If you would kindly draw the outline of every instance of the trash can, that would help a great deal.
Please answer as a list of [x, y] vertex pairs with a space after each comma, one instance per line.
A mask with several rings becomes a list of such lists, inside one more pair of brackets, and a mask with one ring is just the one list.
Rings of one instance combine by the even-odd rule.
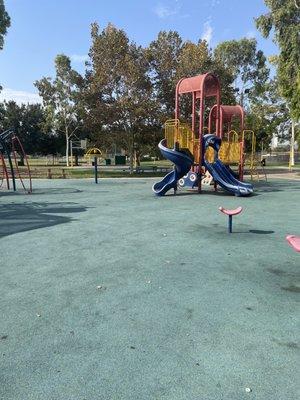
[[115, 158], [115, 165], [126, 165], [126, 156], [120, 155], [116, 155]]
[[107, 159], [105, 159], [105, 164], [107, 165], [111, 165], [111, 159], [109, 158]]

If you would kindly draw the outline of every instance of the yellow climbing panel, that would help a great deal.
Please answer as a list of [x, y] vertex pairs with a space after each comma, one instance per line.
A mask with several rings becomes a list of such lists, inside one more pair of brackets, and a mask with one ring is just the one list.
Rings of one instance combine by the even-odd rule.
[[[179, 142], [179, 147], [183, 149], [188, 149], [194, 157], [195, 163], [199, 163], [200, 145], [199, 139], [195, 139], [192, 131], [188, 125], [180, 122], [179, 120], [168, 120], [165, 124], [165, 137], [167, 141], [167, 145], [170, 149], [174, 147], [175, 142]], [[240, 162], [241, 150], [241, 144], [239, 141], [239, 135], [234, 131], [230, 131], [227, 136], [227, 138], [222, 139], [222, 143], [219, 152], [219, 157], [222, 162], [226, 164], [234, 164]], [[206, 152], [206, 158], [209, 162], [213, 162], [214, 158], [214, 151], [212, 148], [208, 148]]]
[[192, 131], [188, 125], [180, 122], [179, 120], [168, 120], [165, 124], [165, 137], [167, 141], [167, 145], [170, 149], [174, 147], [175, 142], [178, 142], [181, 149], [185, 149], [189, 150], [194, 157], [194, 162], [197, 163], [199, 162], [199, 153], [200, 155], [199, 146], [200, 146], [199, 139], [195, 139]]
[[[239, 141], [239, 137], [238, 133], [233, 130], [231, 130], [222, 140], [221, 146], [219, 152], [219, 157], [221, 161], [225, 164], [239, 164], [241, 157], [241, 144]], [[208, 148], [206, 152], [206, 158], [209, 162], [213, 162], [214, 158], [214, 151], [212, 148]]]

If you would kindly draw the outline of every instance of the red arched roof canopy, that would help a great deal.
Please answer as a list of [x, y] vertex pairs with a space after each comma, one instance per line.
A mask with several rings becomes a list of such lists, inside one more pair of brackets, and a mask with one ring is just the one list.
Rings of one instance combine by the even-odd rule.
[[218, 77], [211, 72], [204, 74], [189, 78], [183, 78], [178, 82], [176, 86], [175, 107], [175, 119], [179, 119], [180, 113], [180, 103], [179, 99], [180, 95], [185, 94], [192, 94], [192, 130], [195, 135], [196, 108], [195, 109], [196, 100], [199, 99], [200, 101], [199, 124], [199, 139], [202, 137], [204, 124], [204, 101], [206, 97], [216, 97], [217, 113], [216, 120], [217, 130], [218, 133], [219, 129], [219, 121], [220, 91], [220, 83]]
[[186, 93], [197, 93], [197, 98], [204, 97], [202, 98], [213, 96], [217, 96], [220, 92], [220, 85], [218, 77], [212, 73], [205, 73], [207, 74], [199, 75], [194, 77], [181, 79], [177, 84], [176, 89], [176, 94], [179, 95]]
[[[222, 135], [223, 124], [227, 124], [231, 125], [232, 120], [233, 116], [239, 118], [241, 131], [244, 129], [244, 119], [245, 113], [243, 108], [239, 105], [220, 105], [220, 135]], [[215, 105], [211, 108], [209, 118], [209, 129], [211, 132], [212, 124], [213, 120], [215, 120], [217, 115], [217, 105]]]

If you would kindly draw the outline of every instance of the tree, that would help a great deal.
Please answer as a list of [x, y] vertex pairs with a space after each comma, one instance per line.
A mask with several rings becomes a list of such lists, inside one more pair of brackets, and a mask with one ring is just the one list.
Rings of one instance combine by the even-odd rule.
[[[173, 117], [175, 105], [175, 88], [178, 81], [184, 77], [190, 77], [208, 72], [212, 72], [219, 76], [222, 88], [222, 101], [227, 104], [231, 104], [235, 102], [234, 94], [232, 85], [233, 79], [231, 72], [225, 66], [223, 60], [215, 59], [206, 41], [200, 40], [196, 43], [189, 41], [183, 41], [177, 32], [171, 31], [169, 32], [161, 31], [156, 40], [150, 43], [147, 52], [150, 61], [151, 69], [151, 76], [154, 82], [155, 96], [161, 112], [161, 124], [167, 119]], [[187, 96], [182, 98], [181, 108], [184, 119], [188, 120], [190, 116], [191, 104], [191, 98]]]
[[279, 94], [277, 78], [274, 78], [266, 83], [263, 93], [253, 101], [251, 103], [251, 107], [246, 117], [246, 124], [248, 129], [252, 129], [256, 134], [258, 148], [264, 146], [264, 149], [268, 147], [274, 135], [275, 135], [282, 140], [287, 140], [289, 135], [289, 128], [290, 122], [289, 111], [285, 101]]
[[19, 105], [13, 101], [0, 103], [0, 129], [5, 130], [11, 128], [18, 136], [21, 141], [25, 151], [28, 154], [44, 154], [42, 148], [46, 138], [49, 133], [44, 131], [45, 121], [45, 116], [43, 108], [40, 104], [26, 104]]
[[290, 108], [292, 117], [296, 120], [300, 120], [300, 45], [299, 41], [300, 21], [300, 4], [299, 0], [265, 0], [266, 5], [270, 11], [256, 19], [256, 24], [262, 35], [266, 38], [270, 36], [272, 29], [274, 33], [274, 42], [277, 43], [280, 49], [280, 53], [277, 58], [277, 68], [278, 82], [281, 94], [287, 101]]
[[22, 112], [21, 107], [18, 106], [16, 102], [12, 101], [7, 102], [5, 101], [1, 103], [0, 114], [0, 131], [4, 131], [9, 129], [13, 129], [15, 133], [19, 135], [19, 130], [22, 126]]
[[46, 76], [40, 80], [35, 82], [35, 85], [38, 89], [39, 93], [43, 100], [48, 121], [55, 131], [63, 132], [65, 136], [66, 146], [66, 162], [69, 167], [69, 142], [72, 135], [82, 126], [82, 112], [80, 98], [81, 91], [83, 83], [83, 79], [79, 73], [72, 69], [70, 59], [65, 55], [61, 54], [56, 57], [55, 62], [56, 76], [54, 80]]
[[[206, 41], [200, 40], [196, 44], [189, 41], [184, 42], [181, 48], [176, 74], [176, 82], [183, 77], [191, 77], [209, 72], [215, 73], [219, 77], [221, 88], [221, 102], [224, 104], [235, 104], [235, 99], [232, 85], [233, 81], [233, 77], [229, 70], [225, 66], [222, 60], [216, 59], [214, 58], [211, 50], [210, 50]], [[181, 106], [183, 114], [185, 114], [185, 119], [188, 119], [188, 115], [190, 115], [191, 109], [191, 96], [187, 97]], [[215, 103], [215, 98], [211, 99], [207, 99], [205, 104], [209, 107]], [[173, 98], [175, 93], [175, 85], [173, 91]]]
[[4, 1], [2, 0], [0, 0], [0, 50], [4, 49], [3, 48], [4, 42], [4, 36], [6, 35], [7, 31], [7, 30], [10, 26], [10, 18], [5, 8]]
[[222, 61], [223, 60], [216, 59], [213, 55], [212, 62], [212, 66], [211, 71], [215, 73], [215, 75], [219, 77], [221, 89], [221, 104], [232, 105], [236, 104], [236, 100], [235, 93], [233, 85], [234, 81], [234, 78], [232, 73], [225, 65]]
[[280, 49], [280, 53], [275, 59], [277, 66], [277, 70], [278, 82], [281, 94], [287, 101], [292, 119], [291, 124], [291, 157], [290, 162], [293, 167], [294, 163], [294, 148], [296, 121], [300, 119], [300, 47], [299, 42], [300, 20], [300, 5], [298, 0], [264, 0], [270, 11], [256, 19], [256, 23], [258, 28], [264, 37], [269, 37], [272, 30], [274, 31], [274, 42], [277, 43]]
[[268, 78], [269, 74], [269, 70], [266, 65], [266, 58], [261, 50], [257, 50], [257, 43], [255, 39], [241, 38], [243, 39], [222, 42], [214, 49], [214, 56], [217, 62], [222, 63], [228, 71], [230, 71], [234, 78], [236, 90], [240, 89], [240, 102], [243, 106], [248, 97], [251, 99], [260, 94], [264, 89], [264, 85]]
[[162, 116], [161, 117], [161, 122], [164, 122], [168, 118], [174, 114], [175, 92], [175, 88], [178, 78], [178, 67], [183, 41], [177, 31], [161, 31], [158, 35], [157, 39], [151, 42], [146, 52], [148, 58], [150, 62], [151, 72], [150, 74], [154, 84], [155, 96], [159, 104]]
[[210, 52], [206, 41], [199, 40], [197, 44], [189, 41], [184, 42], [180, 50], [176, 72], [176, 82], [183, 77], [191, 77], [196, 75], [205, 73], [211, 70], [212, 64], [212, 60]]
[[86, 114], [85, 118], [88, 122], [90, 127], [96, 131], [98, 137], [108, 144], [108, 138], [112, 139], [117, 134], [123, 137], [123, 145], [130, 155], [131, 173], [133, 169], [134, 150], [141, 150], [140, 144], [144, 142], [145, 137], [155, 124], [156, 111], [152, 93], [152, 86], [149, 74], [149, 64], [143, 49], [130, 41], [124, 31], [117, 28], [110, 24], [100, 32], [98, 24], [92, 24], [92, 44], [89, 55], [91, 60], [89, 69], [86, 76], [87, 81], [84, 96], [86, 100]]
[[[0, 50], [2, 50], [4, 45], [4, 36], [6, 35], [7, 31], [7, 30], [10, 26], [10, 18], [8, 14], [5, 9], [4, 1], [2, 0], [0, 0]], [[0, 92], [2, 89], [1, 84], [0, 86]]]

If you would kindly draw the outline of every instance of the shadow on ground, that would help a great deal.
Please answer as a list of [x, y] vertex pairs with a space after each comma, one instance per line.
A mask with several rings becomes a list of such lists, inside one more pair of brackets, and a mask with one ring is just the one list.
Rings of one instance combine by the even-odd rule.
[[296, 181], [292, 181], [292, 182], [287, 180], [285, 181], [281, 180], [283, 181], [278, 181], [274, 182], [270, 181], [266, 182], [256, 182], [254, 186], [256, 191], [266, 193], [271, 192], [292, 191], [296, 191], [300, 190], [300, 182]]
[[13, 203], [9, 204], [4, 204], [0, 205], [0, 238], [17, 233], [56, 225], [69, 222], [73, 219], [70, 217], [59, 215], [54, 215], [56, 214], [77, 213], [86, 211], [86, 207], [79, 207], [74, 203], [62, 203], [64, 204], [56, 203], [32, 203], [18, 204]]
[[6, 197], [25, 196], [25, 197], [29, 196], [29, 198], [35, 195], [53, 195], [57, 194], [59, 195], [63, 194], [70, 195], [68, 194], [82, 193], [82, 190], [69, 188], [42, 188], [36, 189], [34, 188], [32, 193], [25, 192], [24, 190], [20, 189], [16, 191], [10, 190], [0, 190], [0, 193], [1, 197]]
[[264, 230], [253, 229], [249, 230], [250, 233], [259, 234], [269, 234], [276, 233], [272, 230]]
[[61, 188], [45, 188], [33, 189], [33, 195], [38, 194], [44, 194], [48, 195], [57, 194], [67, 194], [82, 193], [82, 190], [71, 188], [63, 188], [59, 187]]

